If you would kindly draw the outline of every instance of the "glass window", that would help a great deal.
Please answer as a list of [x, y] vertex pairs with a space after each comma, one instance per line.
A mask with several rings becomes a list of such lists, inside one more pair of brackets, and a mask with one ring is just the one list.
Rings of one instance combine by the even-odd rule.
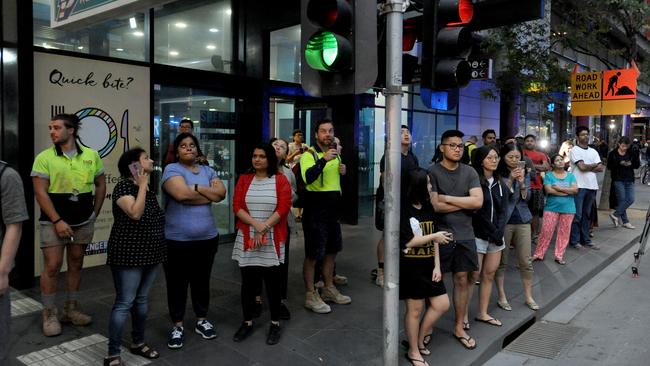
[[231, 4], [230, 0], [212, 1], [206, 4], [206, 1], [184, 0], [165, 5], [160, 9], [155, 11], [154, 22], [155, 62], [176, 66], [225, 73], [232, 73], [232, 45]]
[[162, 173], [163, 166], [176, 160], [173, 148], [173, 141], [179, 133], [179, 122], [183, 119], [190, 119], [194, 122], [193, 133], [200, 141], [200, 149], [205, 156], [208, 164], [216, 171], [217, 176], [223, 180], [227, 190], [226, 199], [212, 206], [216, 221], [216, 225], [221, 235], [234, 233], [234, 215], [232, 209], [232, 196], [234, 192], [235, 180], [235, 144], [236, 128], [238, 121], [236, 112], [235, 99], [217, 95], [212, 91], [190, 88], [154, 85], [154, 151], [152, 155], [155, 161], [156, 170]]
[[300, 25], [297, 25], [270, 32], [270, 80], [276, 80], [297, 83], [301, 82], [300, 68], [301, 64], [300, 61], [301, 57], [300, 52]]
[[145, 17], [144, 13], [137, 13], [77, 29], [50, 28], [50, 0], [33, 0], [33, 41], [34, 45], [50, 49], [58, 49], [88, 54], [120, 58], [141, 61], [147, 61], [148, 55], [145, 42], [147, 35], [144, 31], [148, 28], [144, 26]]
[[281, 138], [291, 142], [292, 138], [292, 133], [294, 129], [294, 102], [290, 100], [284, 100], [276, 98], [271, 98], [270, 103], [271, 103], [270, 107], [272, 115], [273, 133], [273, 137]]

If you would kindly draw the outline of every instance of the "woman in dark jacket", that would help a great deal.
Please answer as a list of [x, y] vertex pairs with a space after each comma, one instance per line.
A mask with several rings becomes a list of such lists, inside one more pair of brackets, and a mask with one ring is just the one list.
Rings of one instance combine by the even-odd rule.
[[507, 299], [504, 284], [505, 271], [508, 264], [508, 255], [509, 247], [513, 246], [515, 250], [517, 263], [523, 286], [525, 304], [532, 310], [538, 310], [539, 308], [532, 296], [533, 268], [531, 263], [532, 239], [531, 228], [532, 215], [527, 202], [530, 196], [530, 174], [527, 174], [521, 150], [516, 144], [505, 144], [500, 153], [501, 159], [498, 169], [499, 174], [503, 177], [509, 177], [514, 194], [509, 202], [506, 216], [507, 220], [504, 236], [506, 246], [501, 258], [501, 262], [496, 274], [496, 284], [498, 292], [498, 298], [497, 305], [504, 310], [511, 312], [512, 308]]
[[[473, 214], [473, 228], [475, 233], [479, 267], [472, 275], [471, 287], [480, 278], [481, 284], [479, 294], [479, 308], [475, 320], [494, 326], [501, 326], [502, 322], [489, 315], [487, 311], [492, 289], [493, 280], [501, 258], [501, 253], [504, 248], [504, 231], [507, 220], [506, 214], [507, 202], [511, 194], [511, 183], [503, 180], [496, 171], [500, 159], [496, 147], [489, 145], [474, 149], [472, 156], [472, 165], [478, 174], [483, 192], [483, 206]], [[469, 288], [471, 295], [473, 288]]]
[[634, 184], [635, 178], [634, 173], [634, 169], [638, 169], [640, 165], [640, 160], [638, 150], [634, 149], [630, 149], [630, 141], [628, 137], [624, 136], [618, 140], [618, 147], [610, 152], [607, 159], [607, 167], [610, 171], [616, 197], [617, 204], [614, 211], [609, 216], [616, 228], [621, 224], [625, 228], [636, 229], [629, 221], [627, 215], [626, 210], [634, 201]]

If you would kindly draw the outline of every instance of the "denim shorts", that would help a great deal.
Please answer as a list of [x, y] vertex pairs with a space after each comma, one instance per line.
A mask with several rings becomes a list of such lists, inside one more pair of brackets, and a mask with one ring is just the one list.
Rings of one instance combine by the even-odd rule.
[[492, 253], [496, 253], [501, 251], [504, 250], [505, 246], [503, 244], [499, 246], [495, 244], [479, 238], [475, 238], [476, 242], [477, 253], [483, 254]]

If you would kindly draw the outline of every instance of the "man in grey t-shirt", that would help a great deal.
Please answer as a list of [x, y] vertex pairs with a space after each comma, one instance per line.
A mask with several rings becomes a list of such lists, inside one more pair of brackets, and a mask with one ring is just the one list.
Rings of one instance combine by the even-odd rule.
[[453, 233], [454, 241], [447, 245], [440, 245], [440, 260], [442, 272], [452, 272], [454, 285], [453, 296], [455, 315], [455, 325], [453, 334], [465, 348], [472, 349], [476, 347], [476, 341], [467, 334], [464, 324], [469, 298], [469, 292], [468, 287], [471, 280], [471, 273], [478, 270], [478, 259], [474, 234], [472, 226], [472, 212], [480, 208], [483, 202], [483, 196], [478, 175], [474, 169], [460, 162], [463, 154], [463, 133], [457, 130], [449, 130], [443, 133], [439, 147], [443, 157], [441, 162], [431, 166], [429, 172], [432, 188], [431, 201], [436, 213], [436, 231], [443, 230]]
[[14, 265], [14, 260], [20, 240], [22, 231], [22, 222], [28, 219], [22, 182], [20, 177], [16, 171], [6, 166], [6, 163], [0, 161], [0, 195], [2, 223], [0, 227], [0, 364], [4, 364], [7, 355], [9, 338], [10, 305], [9, 290], [9, 282], [8, 277]]

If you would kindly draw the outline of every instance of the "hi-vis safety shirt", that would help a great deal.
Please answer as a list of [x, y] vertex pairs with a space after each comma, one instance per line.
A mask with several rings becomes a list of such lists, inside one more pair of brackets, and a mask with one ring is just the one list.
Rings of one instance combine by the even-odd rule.
[[[65, 222], [71, 225], [79, 225], [85, 223], [92, 214], [94, 206], [93, 195], [94, 180], [105, 172], [103, 163], [97, 151], [75, 143], [77, 152], [71, 157], [65, 154], [57, 144], [44, 150], [36, 156], [31, 173], [31, 177], [39, 177], [49, 181], [48, 194], [57, 212]], [[41, 212], [40, 221], [51, 221], [48, 216]]]
[[[340, 156], [327, 162], [323, 157], [324, 153], [320, 150], [318, 146], [310, 147], [309, 151], [302, 154], [300, 161], [301, 174], [303, 179], [306, 184], [306, 190], [304, 206], [305, 212], [303, 216], [318, 218], [319, 221], [337, 221], [340, 213], [341, 185], [341, 177], [339, 171], [341, 161]], [[318, 159], [314, 158], [314, 151]]]

